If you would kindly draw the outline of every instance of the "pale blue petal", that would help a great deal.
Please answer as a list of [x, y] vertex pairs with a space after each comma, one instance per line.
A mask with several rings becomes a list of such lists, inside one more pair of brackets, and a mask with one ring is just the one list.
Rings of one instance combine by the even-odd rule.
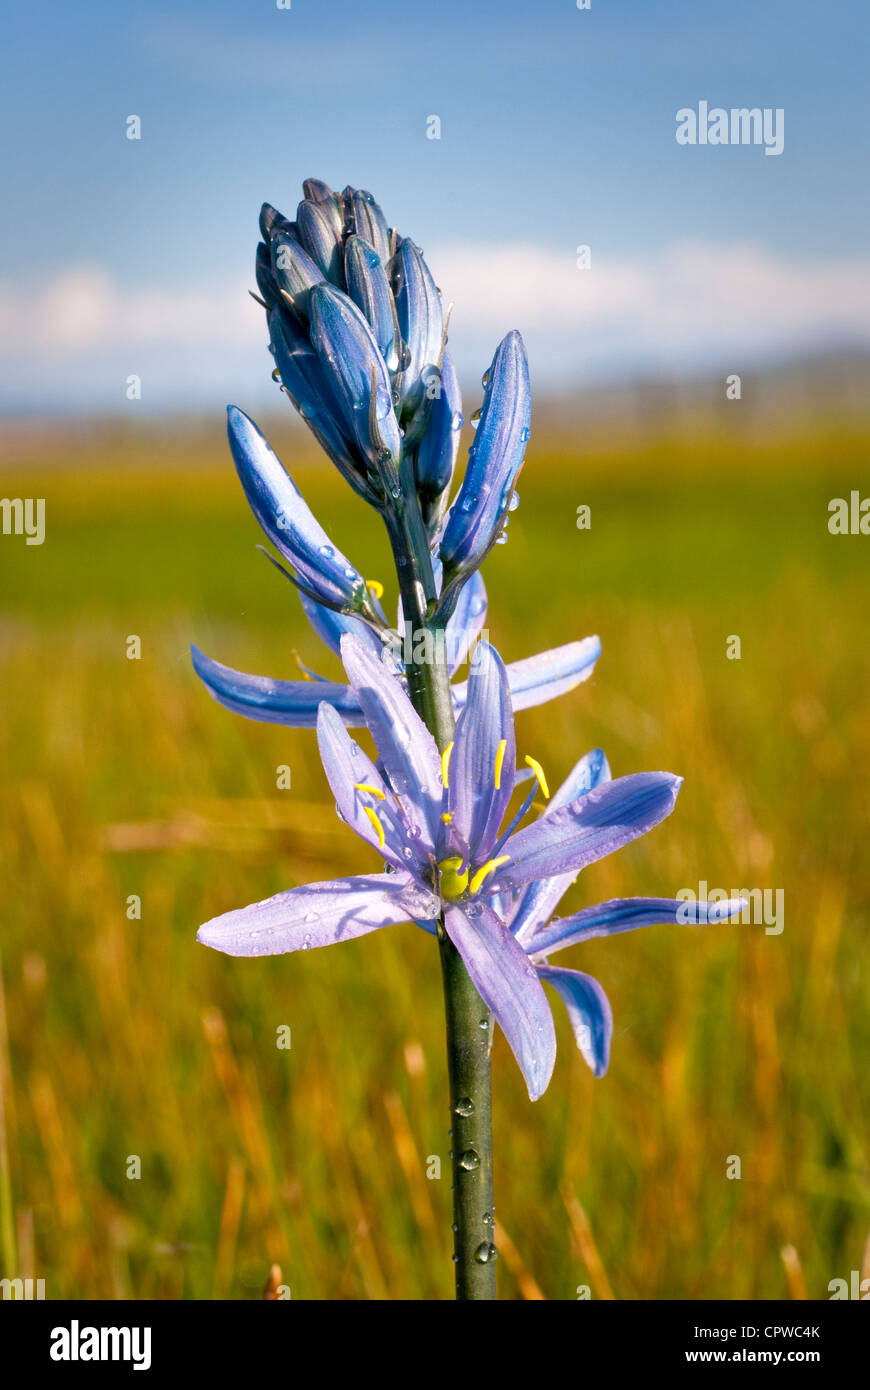
[[577, 913], [547, 924], [525, 940], [525, 948], [532, 954], [547, 954], [591, 939], [660, 924], [682, 924], [699, 925], [714, 924], [738, 915], [746, 905], [746, 900], [741, 898], [718, 902], [702, 902], [671, 899], [638, 897], [626, 899], [615, 899], [583, 909]]
[[449, 906], [445, 913], [445, 927], [450, 938], [460, 953], [473, 983], [487, 1008], [491, 1011], [505, 1035], [523, 1074], [532, 1100], [539, 1098], [547, 1088], [555, 1064], [556, 1042], [552, 1013], [534, 967], [504, 924], [486, 904], [472, 903], [469, 909]]
[[310, 680], [288, 681], [243, 673], [210, 658], [193, 646], [191, 651], [194, 668], [212, 696], [222, 705], [233, 712], [257, 721], [294, 727], [316, 727], [318, 706], [325, 701], [335, 707], [347, 727], [360, 727], [365, 723], [361, 707], [354, 691], [347, 685], [323, 681]]
[[249, 957], [282, 954], [334, 944], [355, 938], [378, 929], [429, 915], [438, 906], [434, 897], [407, 876], [397, 873], [364, 875], [306, 885], [212, 919], [199, 928], [197, 941], [229, 955]]

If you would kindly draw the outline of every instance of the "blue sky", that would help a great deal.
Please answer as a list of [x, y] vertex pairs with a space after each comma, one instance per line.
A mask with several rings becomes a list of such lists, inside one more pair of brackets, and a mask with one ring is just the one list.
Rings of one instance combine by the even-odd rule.
[[[2, 94], [4, 211], [0, 231], [1, 409], [113, 409], [127, 373], [142, 374], [144, 408], [207, 407], [231, 394], [270, 402], [262, 326], [242, 300], [250, 278], [258, 207], [265, 198], [292, 214], [304, 176], [370, 188], [395, 224], [422, 244], [439, 282], [457, 304], [450, 344], [464, 371], [482, 371], [501, 332], [520, 326], [541, 383], [563, 385], [641, 370], [679, 370], [862, 339], [860, 308], [868, 286], [868, 8], [856, 0], [592, 2], [588, 12], [569, 0], [387, 5], [383, 0], [293, 0], [289, 11], [265, 0], [210, 3], [73, 6], [50, 2], [7, 10]], [[784, 108], [785, 145], [777, 158], [756, 147], [680, 147], [675, 140], [675, 112], [704, 100], [712, 105]], [[125, 139], [125, 118], [141, 116], [142, 140]], [[593, 269], [577, 271], [575, 250], [590, 245]], [[442, 139], [426, 140], [426, 117], [440, 115]], [[45, 370], [52, 371], [52, 403], [45, 402]]]

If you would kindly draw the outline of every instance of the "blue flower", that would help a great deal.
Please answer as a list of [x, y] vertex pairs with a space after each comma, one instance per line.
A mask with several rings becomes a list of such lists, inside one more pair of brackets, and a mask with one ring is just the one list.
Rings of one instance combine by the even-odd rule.
[[[257, 721], [299, 727], [315, 727], [320, 703], [326, 701], [334, 706], [348, 727], [359, 727], [365, 723], [361, 706], [353, 687], [331, 681], [305, 667], [305, 679], [285, 680], [244, 673], [212, 659], [193, 645], [191, 649], [194, 668], [212, 696], [227, 709]], [[590, 636], [512, 663], [506, 667], [513, 709], [521, 710], [543, 704], [575, 688], [591, 676], [602, 648], [598, 636]], [[390, 658], [391, 650], [397, 654], [392, 667], [405, 684], [400, 653], [408, 643], [400, 613], [398, 631], [383, 629], [379, 637], [369, 623], [351, 615], [327, 609], [300, 592], [303, 609], [321, 640], [335, 653], [340, 655], [342, 638], [349, 633], [367, 645], [376, 657]], [[483, 578], [477, 571], [463, 587], [445, 630], [446, 653], [451, 677], [461, 668], [486, 621], [487, 597]], [[451, 687], [456, 714], [466, 705], [468, 682], [459, 680]]]
[[[439, 915], [479, 994], [504, 1031], [534, 1100], [546, 1090], [555, 1060], [555, 1029], [541, 978], [554, 983], [592, 1034], [585, 1051], [597, 1062], [605, 1057], [609, 1027], [600, 995], [598, 1016], [588, 998], [592, 986], [565, 982], [577, 972], [552, 972], [545, 952], [601, 931], [618, 929], [604, 907], [554, 940], [541, 912], [559, 881], [566, 885], [583, 868], [649, 831], [671, 812], [682, 779], [661, 771], [607, 780], [600, 755], [580, 764], [557, 796], [555, 808], [530, 825], [522, 825], [539, 790], [548, 791], [539, 763], [526, 757], [536, 781], [517, 812], [503, 825], [517, 780], [513, 716], [506, 670], [492, 646], [479, 642], [453, 743], [441, 754], [397, 678], [366, 643], [346, 633], [341, 645], [347, 675], [380, 756], [376, 765], [350, 737], [336, 708], [322, 701], [316, 722], [321, 759], [341, 818], [385, 859], [385, 872], [299, 887], [247, 908], [226, 913], [199, 928], [200, 942], [237, 957], [278, 954], [334, 943], [411, 919], [432, 931]], [[524, 916], [526, 894], [535, 899], [539, 908]]]

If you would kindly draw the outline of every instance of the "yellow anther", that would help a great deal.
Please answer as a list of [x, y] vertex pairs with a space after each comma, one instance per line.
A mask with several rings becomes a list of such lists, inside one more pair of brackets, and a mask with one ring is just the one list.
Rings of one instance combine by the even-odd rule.
[[534, 773], [539, 786], [545, 798], [548, 800], [550, 795], [547, 780], [541, 765], [537, 760], [527, 754], [524, 759], [525, 763], [531, 768]]
[[507, 745], [506, 740], [502, 739], [499, 744], [495, 755], [494, 774], [494, 784], [496, 789], [500, 790], [501, 773]]
[[291, 654], [296, 665], [301, 672], [304, 679], [310, 681], [313, 679], [309, 672], [305, 669], [297, 650], [293, 648]]
[[365, 806], [362, 809], [372, 824], [377, 834], [378, 838], [379, 847], [383, 848], [385, 841], [385, 836], [383, 827], [377, 814], [371, 807]]
[[379, 601], [383, 596], [384, 592], [384, 588], [383, 584], [376, 580], [366, 580], [366, 586]]
[[359, 791], [365, 792], [375, 797], [379, 800], [385, 800], [385, 793], [380, 789], [372, 785], [363, 783], [356, 783], [353, 788]]
[[477, 870], [469, 885], [469, 890], [472, 894], [476, 894], [480, 889], [487, 876], [500, 866], [508, 862], [511, 856], [503, 855], [488, 861]]
[[454, 744], [452, 740], [442, 752], [441, 759], [442, 782], [444, 788], [449, 788], [449, 764]]
[[468, 886], [469, 876], [469, 871], [467, 867], [463, 868], [463, 860], [461, 856], [455, 855], [440, 861], [438, 865], [440, 880], [439, 884], [442, 897], [452, 901], [462, 896]]
[[453, 813], [449, 812], [443, 812], [440, 818], [442, 822], [446, 825], [451, 825], [453, 818]]

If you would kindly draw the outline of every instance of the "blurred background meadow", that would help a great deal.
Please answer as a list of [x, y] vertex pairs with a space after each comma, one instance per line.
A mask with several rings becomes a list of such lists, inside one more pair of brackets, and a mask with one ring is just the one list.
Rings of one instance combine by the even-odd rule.
[[[443, 1299], [452, 1296], [448, 1119], [439, 961], [431, 938], [410, 925], [300, 957], [234, 961], [196, 945], [196, 926], [213, 915], [310, 879], [375, 868], [371, 854], [336, 819], [311, 734], [239, 720], [213, 703], [190, 669], [189, 643], [240, 669], [293, 678], [296, 658], [335, 676], [287, 583], [263, 560], [223, 435], [223, 406], [232, 400], [259, 420], [337, 544], [394, 599], [381, 526], [316, 452], [270, 381], [262, 313], [250, 299], [257, 209], [265, 198], [292, 216], [305, 176], [372, 189], [397, 229], [419, 241], [453, 311], [450, 340], [470, 416], [496, 342], [515, 326], [528, 344], [534, 394], [532, 435], [509, 541], [486, 561], [490, 635], [508, 661], [597, 631], [604, 651], [592, 680], [557, 702], [518, 716], [518, 742], [557, 783], [583, 751], [602, 745], [616, 774], [665, 768], [686, 777], [675, 814], [655, 832], [583, 874], [564, 910], [616, 895], [671, 895], [684, 888], [783, 890], [785, 927], [657, 928], [592, 943], [561, 958], [601, 979], [616, 1015], [611, 1071], [593, 1081], [556, 1007], [560, 1055], [549, 1091], [533, 1107], [502, 1036], [494, 1044], [498, 1290], [504, 1299], [631, 1299], [829, 1297], [829, 1282], [870, 1270], [867, 720], [868, 538], [828, 531], [830, 499], [870, 496], [870, 262], [868, 205], [867, 12], [856, 0], [597, 5], [447, 0], [437, 10], [327, 0], [255, 7], [228, 0], [72, 7], [50, 0], [4, 20], [8, 72], [0, 96], [4, 206], [0, 224], [0, 498], [45, 499], [45, 544], [0, 533], [0, 1278], [45, 1278], [47, 1298], [258, 1298], [274, 1263], [294, 1299]], [[674, 113], [703, 101], [784, 111], [785, 148], [678, 146]]]

